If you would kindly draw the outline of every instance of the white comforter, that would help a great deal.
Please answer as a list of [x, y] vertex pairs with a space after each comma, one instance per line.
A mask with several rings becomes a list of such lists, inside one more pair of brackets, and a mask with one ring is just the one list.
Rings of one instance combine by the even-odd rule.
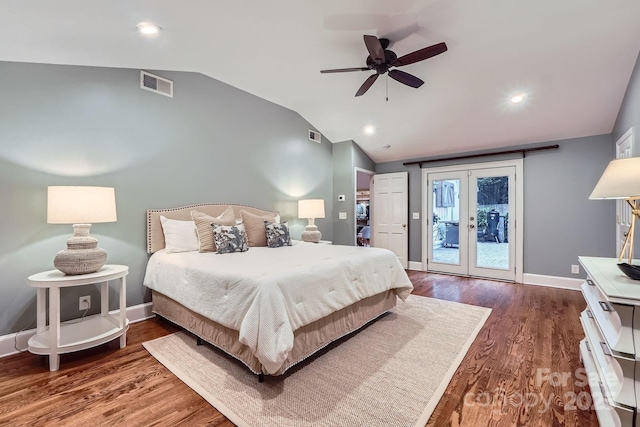
[[149, 260], [144, 281], [144, 285], [169, 297], [194, 311], [228, 327], [239, 331], [240, 342], [248, 346], [262, 364], [266, 373], [275, 373], [283, 364], [292, 348], [295, 330], [356, 302], [393, 288], [403, 301], [411, 292], [413, 287], [407, 275], [394, 254], [386, 249], [323, 245], [295, 241], [293, 246], [277, 248], [253, 247], [247, 252], [227, 254], [201, 253], [194, 252], [165, 254], [163, 250], [156, 253]]

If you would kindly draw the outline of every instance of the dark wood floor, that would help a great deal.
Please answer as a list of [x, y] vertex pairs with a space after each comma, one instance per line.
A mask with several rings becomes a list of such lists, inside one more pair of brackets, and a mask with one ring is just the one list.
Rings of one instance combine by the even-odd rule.
[[[579, 387], [576, 371], [581, 368], [577, 346], [583, 334], [578, 317], [585, 304], [580, 292], [416, 272], [409, 272], [416, 294], [492, 308], [492, 313], [453, 378], [429, 422], [429, 426], [597, 426], [595, 412], [582, 409], [588, 386]], [[233, 426], [230, 422], [147, 353], [140, 343], [177, 331], [176, 327], [159, 318], [131, 325], [128, 335], [128, 346], [118, 349], [117, 341], [90, 350], [62, 356], [59, 372], [49, 372], [46, 358], [25, 353], [0, 359], [0, 425], [22, 426], [53, 425], [81, 425], [85, 427], [103, 425], [191, 425]], [[580, 404], [573, 398], [578, 396], [583, 399]]]

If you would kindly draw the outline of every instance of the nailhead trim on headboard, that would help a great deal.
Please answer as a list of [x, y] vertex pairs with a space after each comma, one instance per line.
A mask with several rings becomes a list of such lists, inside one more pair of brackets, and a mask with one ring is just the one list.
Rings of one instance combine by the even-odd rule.
[[201, 204], [196, 204], [173, 208], [159, 209], [150, 209], [146, 211], [147, 225], [147, 252], [151, 253], [155, 252], [152, 246], [153, 242], [152, 241], [154, 226], [161, 226], [159, 223], [155, 225], [152, 221], [152, 214], [164, 214], [169, 217], [171, 212], [188, 211], [195, 209], [212, 206], [233, 206], [238, 213], [240, 209], [246, 209], [254, 211], [254, 213], [261, 214], [272, 213], [279, 214], [279, 212], [265, 210], [246, 205], [226, 203], [203, 203]]

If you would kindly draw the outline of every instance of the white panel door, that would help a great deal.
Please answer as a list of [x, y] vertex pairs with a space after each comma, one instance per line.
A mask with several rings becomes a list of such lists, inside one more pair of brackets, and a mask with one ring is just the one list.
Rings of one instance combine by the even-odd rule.
[[[630, 228], [632, 215], [630, 205], [624, 200], [616, 200], [616, 252], [615, 256], [619, 256]], [[633, 156], [633, 128], [631, 128], [616, 142], [616, 158], [629, 158]]]
[[379, 174], [374, 175], [373, 182], [373, 194], [372, 203], [373, 207], [372, 224], [372, 246], [388, 249], [395, 253], [404, 268], [408, 268], [408, 172], [400, 172], [399, 173]]

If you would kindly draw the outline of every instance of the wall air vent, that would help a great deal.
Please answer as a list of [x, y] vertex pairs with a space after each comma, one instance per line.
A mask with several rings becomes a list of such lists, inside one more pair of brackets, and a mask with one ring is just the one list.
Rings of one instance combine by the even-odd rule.
[[322, 135], [318, 132], [310, 129], [309, 132], [309, 139], [318, 143], [322, 143], [321, 142]]
[[141, 70], [140, 75], [140, 88], [169, 97], [173, 97], [173, 83], [172, 81], [152, 74]]

